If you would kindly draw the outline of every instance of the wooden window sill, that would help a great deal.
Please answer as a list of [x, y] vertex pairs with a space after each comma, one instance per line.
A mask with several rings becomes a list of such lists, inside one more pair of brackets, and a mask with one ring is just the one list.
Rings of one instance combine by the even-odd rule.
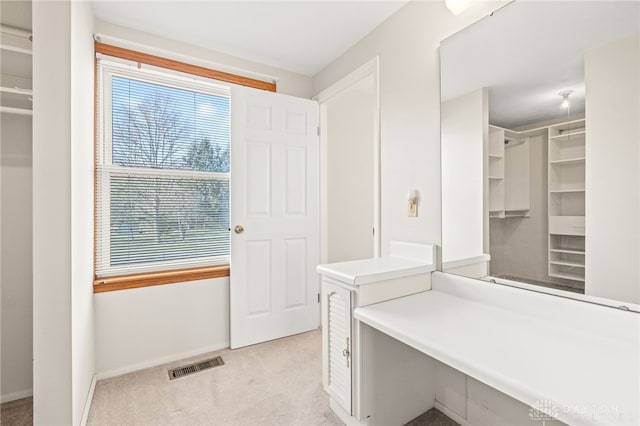
[[144, 287], [167, 284], [214, 278], [226, 277], [230, 276], [230, 269], [229, 265], [204, 267], [159, 272], [144, 273], [100, 278], [95, 278], [93, 283], [94, 293], [98, 293]]

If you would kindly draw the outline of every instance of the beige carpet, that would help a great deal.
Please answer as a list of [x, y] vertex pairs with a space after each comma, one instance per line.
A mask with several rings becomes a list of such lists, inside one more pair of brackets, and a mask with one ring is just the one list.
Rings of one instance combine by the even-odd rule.
[[[328, 397], [321, 387], [321, 339], [319, 330], [295, 336], [232, 351], [228, 349], [98, 382], [96, 387], [88, 425], [311, 425], [343, 425], [329, 407]], [[213, 356], [221, 355], [226, 364], [188, 376], [170, 381], [166, 370]]]
[[33, 403], [33, 398], [30, 397], [1, 404], [0, 419], [0, 425], [5, 426], [29, 426], [33, 424], [33, 413], [32, 409]]
[[[88, 422], [89, 425], [155, 425], [179, 425], [290, 426], [337, 425], [343, 424], [329, 408], [328, 397], [321, 386], [321, 336], [319, 331], [315, 331], [232, 351], [227, 349], [97, 382]], [[2, 404], [2, 426], [26, 426], [32, 424], [32, 398]], [[222, 355], [225, 365], [170, 381], [166, 370], [215, 356]], [[410, 426], [456, 426], [455, 422], [433, 409], [410, 422]]]

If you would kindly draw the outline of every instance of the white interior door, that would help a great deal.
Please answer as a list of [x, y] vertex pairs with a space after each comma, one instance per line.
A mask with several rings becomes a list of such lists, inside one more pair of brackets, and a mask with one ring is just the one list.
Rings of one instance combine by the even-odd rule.
[[230, 340], [232, 349], [311, 330], [319, 327], [319, 279], [315, 269], [319, 261], [319, 138], [317, 134], [319, 115], [317, 102], [239, 86], [232, 89], [231, 200], [231, 215]]

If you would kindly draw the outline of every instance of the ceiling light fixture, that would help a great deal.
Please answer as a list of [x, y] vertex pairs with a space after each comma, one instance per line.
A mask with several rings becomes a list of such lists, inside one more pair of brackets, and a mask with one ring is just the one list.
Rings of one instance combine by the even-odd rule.
[[575, 91], [571, 90], [567, 90], [567, 91], [560, 92], [559, 94], [562, 98], [562, 102], [561, 104], [563, 108], [568, 108], [569, 106], [569, 96]]
[[458, 15], [468, 8], [469, 4], [470, 4], [471, 0], [445, 0], [445, 3], [447, 7], [454, 15]]

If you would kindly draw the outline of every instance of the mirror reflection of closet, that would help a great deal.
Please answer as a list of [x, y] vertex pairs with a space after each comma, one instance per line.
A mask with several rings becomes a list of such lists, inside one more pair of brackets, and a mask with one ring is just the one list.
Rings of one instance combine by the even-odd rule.
[[545, 291], [569, 295], [577, 293], [640, 305], [640, 123], [640, 3], [634, 2], [529, 2], [516, 1], [441, 43], [442, 107], [443, 271], [529, 288], [529, 284]]

